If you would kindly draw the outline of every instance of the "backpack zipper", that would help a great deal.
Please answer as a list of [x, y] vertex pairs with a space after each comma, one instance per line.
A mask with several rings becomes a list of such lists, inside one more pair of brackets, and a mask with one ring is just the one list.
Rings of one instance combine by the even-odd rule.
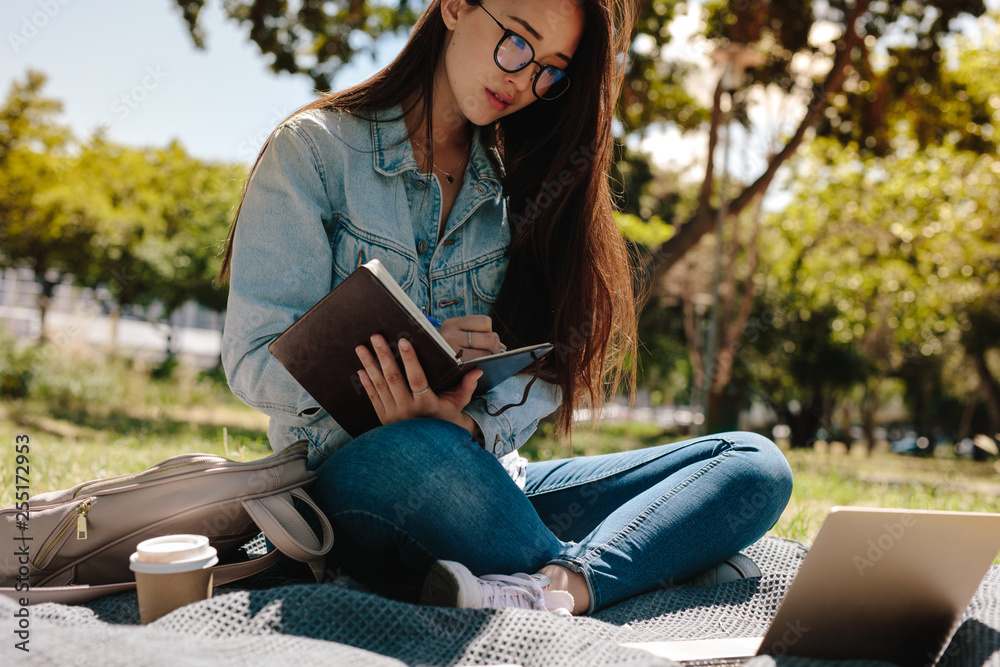
[[[74, 497], [85, 491], [89, 491], [104, 486], [114, 485], [146, 476], [194, 465], [200, 465], [207, 462], [226, 463], [233, 463], [229, 459], [213, 455], [207, 455], [201, 457], [180, 462], [165, 466], [154, 467], [137, 473], [99, 480], [81, 487], [74, 493]], [[301, 444], [295, 444], [278, 453], [279, 456], [293, 453], [302, 450], [308, 451], [307, 445]], [[258, 461], [246, 462], [248, 466], [265, 459], [259, 459]]]
[[[56, 544], [58, 544], [76, 521], [78, 530], [77, 539], [87, 539], [87, 528], [86, 517], [92, 504], [92, 500], [86, 500], [78, 505], [76, 509], [75, 516], [71, 516], [66, 519], [54, 537], [43, 547], [36, 560], [36, 567], [43, 568], [47, 557]], [[81, 535], [81, 526], [82, 528], [82, 538]]]
[[92, 501], [87, 501], [77, 507], [76, 511], [77, 515], [77, 540], [84, 540], [88, 539], [87, 516]]
[[97, 481], [83, 486], [74, 493], [74, 497], [84, 492], [89, 492], [94, 489], [104, 486], [114, 485], [154, 474], [181, 468], [193, 465], [199, 465], [210, 462], [226, 463], [228, 460], [221, 457], [203, 457], [173, 464], [149, 469], [137, 473], [115, 477]]

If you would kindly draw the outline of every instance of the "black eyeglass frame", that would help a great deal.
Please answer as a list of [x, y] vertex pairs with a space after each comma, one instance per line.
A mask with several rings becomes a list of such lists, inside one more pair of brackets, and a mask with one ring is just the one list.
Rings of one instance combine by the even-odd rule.
[[[494, 62], [503, 72], [515, 73], [523, 70], [532, 64], [538, 65], [539, 70], [532, 75], [532, 92], [538, 99], [548, 101], [556, 99], [568, 90], [571, 82], [569, 77], [565, 70], [551, 65], [543, 65], [534, 59], [535, 51], [531, 43], [520, 34], [506, 27], [481, 4], [477, 5], [484, 10], [487, 14], [504, 32], [497, 44], [494, 51]], [[501, 47], [509, 36], [515, 36], [521, 40], [530, 51], [531, 59], [521, 67], [514, 69], [508, 69], [501, 64], [498, 56]], [[560, 73], [565, 80], [564, 88], [556, 95], [551, 97], [544, 97], [537, 92], [536, 85], [542, 73], [548, 69]]]

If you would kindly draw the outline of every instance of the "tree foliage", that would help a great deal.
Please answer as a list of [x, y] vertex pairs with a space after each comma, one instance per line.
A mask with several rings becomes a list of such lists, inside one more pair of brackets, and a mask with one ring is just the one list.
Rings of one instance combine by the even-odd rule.
[[[277, 73], [303, 74], [311, 78], [316, 89], [328, 91], [338, 70], [358, 55], [375, 55], [376, 40], [385, 35], [396, 33], [414, 24], [419, 14], [404, 0], [393, 3], [370, 2], [362, 0], [301, 0], [297, 4], [279, 0], [224, 0], [222, 7], [228, 19], [235, 21], [248, 31], [248, 37], [270, 61], [270, 68]], [[206, 36], [200, 22], [200, 16], [206, 0], [174, 0], [181, 13], [196, 47], [205, 48]]]
[[[816, 374], [834, 380], [840, 363], [861, 372], [842, 388], [870, 376], [904, 378], [910, 405], [929, 431], [931, 424], [958, 424], [953, 415], [935, 413], [934, 405], [949, 405], [928, 397], [952, 396], [966, 401], [978, 388], [967, 380], [977, 376], [965, 352], [982, 351], [998, 345], [993, 308], [1000, 285], [1000, 223], [994, 214], [1000, 207], [1000, 160], [949, 144], [921, 148], [916, 136], [893, 138], [894, 152], [881, 158], [831, 140], [817, 140], [811, 151], [793, 162], [794, 179], [787, 183], [795, 198], [765, 229], [763, 246], [769, 271], [759, 278], [765, 293], [763, 304], [778, 313], [775, 348], [787, 347], [799, 362], [805, 357], [796, 333], [819, 316], [825, 330], [811, 331], [812, 346], [840, 346], [861, 356], [852, 363], [831, 349], [809, 363]], [[794, 367], [765, 350], [758, 371], [776, 371], [785, 378], [784, 395], [776, 386], [771, 395], [777, 408], [807, 394]], [[939, 361], [958, 354], [967, 370], [952, 373], [951, 384]]]
[[[798, 95], [804, 102], [804, 110], [796, 126], [788, 134], [782, 146], [769, 157], [764, 172], [735, 195], [728, 204], [728, 216], [735, 217], [769, 187], [780, 167], [793, 156], [808, 134], [825, 118], [838, 117], [838, 96], [848, 86], [864, 91], [872, 90], [887, 70], [879, 65], [875, 47], [887, 39], [915, 41], [919, 48], [931, 54], [956, 32], [955, 16], [980, 16], [986, 11], [982, 0], [909, 0], [903, 3], [863, 0], [822, 2], [709, 2], [708, 38], [722, 47], [728, 44], [751, 44], [767, 59], [764, 65], [748, 72], [747, 91], [774, 86], [788, 95]], [[651, 257], [647, 269], [655, 284], [671, 266], [712, 229], [718, 212], [713, 201], [715, 178], [714, 156], [722, 110], [723, 91], [719, 83], [709, 116], [708, 163], [697, 208], [687, 219], [678, 221], [678, 233]], [[867, 125], [841, 120], [839, 128], [864, 133], [862, 146], [885, 127], [886, 114], [870, 114]], [[940, 80], [925, 70], [935, 63], [932, 57], [913, 65], [931, 87]], [[822, 27], [840, 36], [828, 42], [814, 36]], [[659, 46], [670, 39], [661, 32], [651, 36]], [[748, 92], [734, 97], [737, 107], [746, 103]], [[845, 114], [857, 112], [844, 101]], [[668, 8], [663, 2], [653, 5]]]
[[224, 238], [244, 177], [243, 167], [205, 162], [192, 157], [176, 142], [162, 149], [120, 147], [98, 135], [84, 143], [76, 140], [56, 119], [61, 105], [43, 96], [44, 75], [30, 71], [24, 84], [15, 83], [0, 113], [0, 186], [0, 267], [30, 267], [43, 288], [39, 306], [44, 317], [47, 300], [65, 276], [105, 297], [102, 304], [115, 322], [119, 314], [142, 312], [156, 320], [167, 320], [183, 304], [192, 300], [217, 311], [225, 308], [225, 292], [214, 285], [220, 241]]
[[41, 286], [38, 304], [42, 339], [46, 337], [45, 318], [49, 301], [64, 275], [79, 271], [81, 258], [78, 250], [88, 243], [92, 234], [91, 223], [79, 203], [79, 197], [84, 195], [79, 183], [66, 182], [63, 178], [71, 135], [69, 130], [58, 123], [57, 116], [61, 111], [61, 103], [41, 96], [46, 77], [36, 72], [29, 72], [24, 82], [13, 84], [0, 112], [0, 261], [0, 267], [28, 266]]

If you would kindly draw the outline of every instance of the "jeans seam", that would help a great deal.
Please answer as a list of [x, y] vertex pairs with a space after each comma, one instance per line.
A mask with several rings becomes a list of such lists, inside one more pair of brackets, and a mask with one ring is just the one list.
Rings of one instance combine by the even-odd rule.
[[548, 488], [543, 491], [534, 492], [529, 495], [533, 496], [556, 492], [584, 484], [588, 484], [609, 478], [622, 472], [633, 469], [666, 454], [659, 454], [657, 457], [653, 457], [647, 460], [633, 463], [629, 465], [625, 465], [583, 482], [576, 480]]
[[591, 549], [588, 553], [581, 557], [581, 561], [585, 563], [594, 557], [599, 555], [608, 547], [618, 543], [637, 528], [639, 524], [661, 505], [681, 491], [689, 486], [696, 480], [718, 465], [732, 454], [732, 450], [728, 450], [707, 463], [707, 464], [671, 489], [637, 515], [627, 526], [602, 544]]
[[[528, 494], [531, 496], [537, 496], [560, 491], [570, 488], [603, 480], [623, 472], [631, 470], [663, 456], [667, 455], [667, 452], [663, 452], [654, 457], [622, 466], [592, 479], [582, 482], [578, 480], [547, 488], [543, 491], [538, 491]], [[718, 442], [733, 445], [732, 441], [725, 439], [716, 437], [711, 439], [717, 440]], [[702, 440], [692, 441], [691, 445], [697, 442], [703, 442], [710, 438], [706, 438]]]

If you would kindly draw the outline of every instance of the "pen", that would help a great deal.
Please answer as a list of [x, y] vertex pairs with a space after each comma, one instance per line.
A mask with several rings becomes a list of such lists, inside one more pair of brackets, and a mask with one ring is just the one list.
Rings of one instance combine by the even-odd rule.
[[434, 329], [439, 329], [442, 327], [442, 323], [436, 319], [432, 317], [425, 315], [425, 316], [430, 323], [436, 328]]

